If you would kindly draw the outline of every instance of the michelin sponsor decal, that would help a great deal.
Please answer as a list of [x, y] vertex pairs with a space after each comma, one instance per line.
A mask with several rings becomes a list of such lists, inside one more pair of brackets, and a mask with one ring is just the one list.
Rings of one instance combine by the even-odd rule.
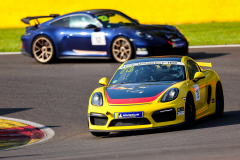
[[114, 112], [114, 117], [115, 119], [128, 118], [139, 118], [143, 117], [143, 112], [116, 112], [115, 114]]

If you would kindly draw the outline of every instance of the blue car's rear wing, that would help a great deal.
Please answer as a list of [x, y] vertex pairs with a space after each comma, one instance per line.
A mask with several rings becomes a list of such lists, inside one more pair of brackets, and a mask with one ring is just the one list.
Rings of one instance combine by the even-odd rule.
[[22, 22], [26, 24], [29, 24], [30, 25], [29, 21], [30, 22], [31, 20], [35, 20], [38, 22], [34, 24], [37, 25], [41, 23], [38, 21], [38, 18], [47, 18], [51, 17], [55, 18], [61, 15], [57, 14], [51, 14], [48, 16], [42, 16], [28, 17], [21, 19]]

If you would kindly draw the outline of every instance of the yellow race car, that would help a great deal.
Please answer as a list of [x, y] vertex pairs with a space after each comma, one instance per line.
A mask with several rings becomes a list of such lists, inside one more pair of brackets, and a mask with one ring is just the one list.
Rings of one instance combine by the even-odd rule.
[[98, 82], [103, 86], [94, 90], [89, 100], [88, 115], [89, 131], [95, 136], [106, 136], [111, 132], [132, 131], [159, 128], [169, 126], [173, 126], [183, 124], [188, 127], [193, 126], [195, 121], [206, 116], [213, 114], [217, 116], [222, 116], [224, 111], [224, 100], [222, 83], [216, 72], [210, 69], [204, 70], [200, 67], [212, 67], [211, 63], [201, 62], [195, 62], [192, 58], [185, 56], [163, 56], [159, 57], [153, 57], [130, 60], [122, 64], [118, 69], [108, 84], [107, 78], [103, 78]]

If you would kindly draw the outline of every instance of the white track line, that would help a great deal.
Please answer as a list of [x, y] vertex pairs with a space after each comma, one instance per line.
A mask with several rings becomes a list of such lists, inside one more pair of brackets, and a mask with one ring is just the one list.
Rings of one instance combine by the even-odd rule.
[[189, 46], [189, 48], [214, 48], [227, 47], [240, 47], [240, 45], [236, 45], [238, 44], [234, 45], [210, 45], [196, 46]]
[[21, 54], [21, 52], [0, 52], [0, 55], [12, 55]]
[[[40, 124], [33, 122], [25, 120], [12, 118], [4, 117], [0, 116], [0, 119], [2, 119], [14, 121], [30, 125], [39, 129], [43, 132], [44, 132], [44, 137], [40, 140], [36, 142], [28, 144], [21, 146], [10, 148], [11, 149], [15, 149], [19, 147], [22, 147], [38, 143], [49, 140], [50, 139], [55, 135], [55, 133], [52, 129]], [[10, 149], [5, 149], [8, 150]]]

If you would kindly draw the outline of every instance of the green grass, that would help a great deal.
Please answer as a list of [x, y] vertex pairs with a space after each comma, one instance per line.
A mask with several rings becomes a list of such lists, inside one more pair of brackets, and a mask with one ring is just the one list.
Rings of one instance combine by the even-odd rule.
[[0, 52], [11, 52], [20, 51], [21, 46], [21, 42], [20, 38], [25, 32], [25, 28], [1, 28], [0, 31]]
[[[240, 44], [240, 22], [212, 22], [212, 23], [190, 24], [184, 24], [176, 25], [183, 33], [185, 35], [188, 37], [190, 46], [191, 45], [211, 45], [232, 44]], [[0, 52], [9, 52], [20, 51], [21, 46], [21, 42], [20, 38], [23, 33], [24, 35], [25, 29], [23, 28], [11, 28], [7, 29], [0, 29]]]
[[191, 45], [216, 45], [235, 44], [240, 44], [240, 22], [214, 22], [210, 23], [192, 24], [188, 24], [174, 25], [176, 26], [181, 30], [186, 37], [188, 37], [190, 46]]

